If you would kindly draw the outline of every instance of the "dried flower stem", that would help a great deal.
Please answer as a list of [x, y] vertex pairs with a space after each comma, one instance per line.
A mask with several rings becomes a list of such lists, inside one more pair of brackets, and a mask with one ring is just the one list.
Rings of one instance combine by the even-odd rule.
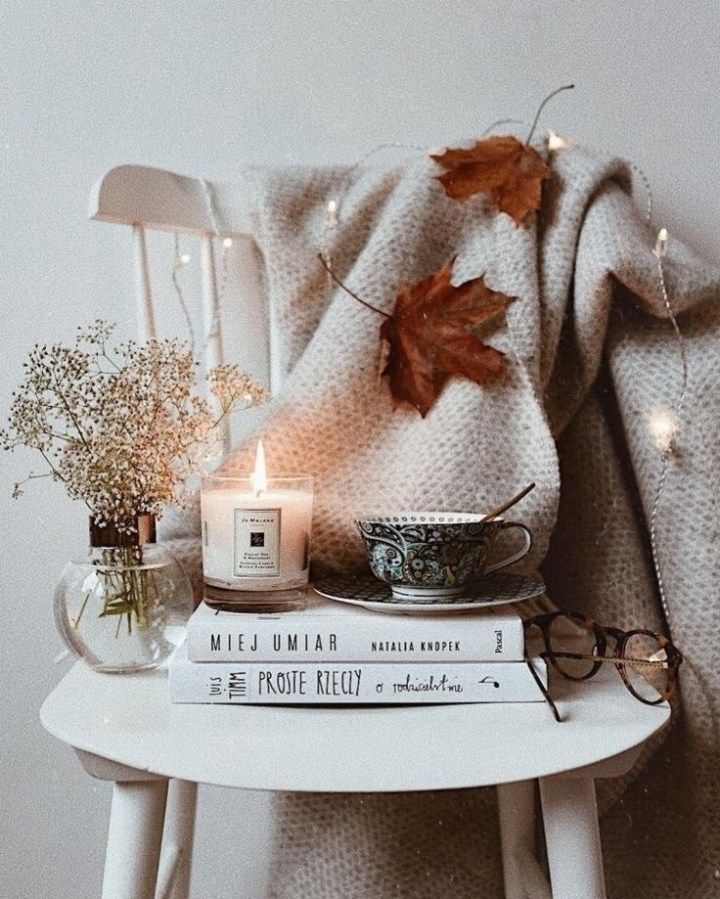
[[[109, 351], [107, 341], [114, 328], [99, 319], [88, 329], [79, 329], [74, 344], [34, 345], [24, 365], [24, 381], [12, 396], [8, 428], [0, 430], [0, 448], [10, 450], [22, 445], [36, 450], [47, 464], [49, 476], [63, 483], [71, 497], [83, 499], [98, 526], [113, 522], [121, 532], [132, 532], [138, 513], [160, 515], [165, 504], [182, 504], [187, 496], [187, 482], [218, 437], [219, 425], [232, 413], [263, 401], [266, 393], [258, 383], [229, 363], [218, 366], [208, 374], [209, 391], [217, 400], [221, 412], [213, 412], [209, 403], [196, 393], [197, 364], [187, 346], [176, 340], [150, 340], [146, 345], [130, 341]], [[34, 473], [15, 485], [14, 496], [20, 495], [24, 484], [41, 476]]]

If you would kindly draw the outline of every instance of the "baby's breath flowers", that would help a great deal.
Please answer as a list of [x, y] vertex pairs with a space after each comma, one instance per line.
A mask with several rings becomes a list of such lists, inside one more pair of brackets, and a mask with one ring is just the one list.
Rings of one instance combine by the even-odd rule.
[[208, 374], [208, 385], [217, 409], [196, 393], [197, 365], [187, 345], [175, 339], [152, 340], [142, 345], [130, 340], [111, 349], [107, 345], [115, 327], [99, 319], [88, 328], [79, 329], [74, 344], [34, 345], [24, 365], [24, 380], [12, 396], [8, 428], [0, 430], [0, 447], [8, 451], [22, 445], [36, 450], [47, 465], [47, 472], [33, 473], [14, 487], [14, 496], [19, 496], [27, 482], [44, 476], [63, 483], [69, 495], [85, 501], [94, 523], [101, 528], [112, 523], [120, 533], [132, 531], [137, 515], [160, 515], [165, 504], [183, 505], [187, 495], [187, 481], [218, 441], [220, 424], [231, 414], [265, 401], [265, 391], [256, 381], [231, 364], [221, 364]]

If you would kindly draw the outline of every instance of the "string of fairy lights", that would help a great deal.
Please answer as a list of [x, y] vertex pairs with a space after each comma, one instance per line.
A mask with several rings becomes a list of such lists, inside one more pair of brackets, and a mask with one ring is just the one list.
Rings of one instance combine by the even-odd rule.
[[[680, 422], [688, 391], [688, 362], [685, 341], [672, 307], [667, 285], [664, 261], [669, 240], [668, 230], [664, 227], [659, 230], [654, 250], [658, 281], [664, 306], [675, 338], [682, 371], [680, 392], [676, 400], [670, 407], [656, 408], [647, 415], [647, 434], [660, 454], [661, 464], [648, 521], [652, 561], [663, 611], [667, 621], [669, 614], [665, 584], [657, 546], [657, 521], [668, 476], [670, 464], [678, 459], [678, 438]], [[399, 143], [383, 143], [370, 150], [347, 170], [334, 197], [326, 202], [320, 249], [328, 267], [332, 271], [332, 245], [334, 233], [341, 223], [343, 205], [359, 169], [378, 153], [389, 150], [402, 150], [432, 155], [439, 150]], [[207, 181], [203, 181], [208, 210], [213, 229], [212, 238], [221, 242], [220, 271], [217, 295], [210, 327], [204, 337], [201, 353], [219, 332], [221, 309], [226, 292], [228, 276], [228, 256], [234, 242], [228, 237], [220, 238], [221, 231], [218, 224], [212, 187]], [[195, 346], [195, 332], [178, 274], [190, 261], [190, 255], [180, 252], [179, 239], [176, 234], [172, 274], [172, 280], [179, 304], [187, 325], [193, 350]], [[637, 165], [630, 163], [630, 168], [643, 185], [645, 193], [645, 220], [649, 224], [652, 216], [653, 198], [651, 186], [645, 174]], [[559, 152], [573, 145], [569, 141], [548, 128], [547, 133], [547, 147], [549, 152]], [[525, 123], [515, 119], [501, 119], [492, 123], [482, 135], [485, 136], [501, 125]]]
[[649, 415], [648, 426], [650, 434], [661, 453], [662, 461], [649, 521], [649, 531], [652, 557], [657, 580], [659, 593], [666, 620], [670, 618], [662, 569], [658, 556], [657, 539], [657, 518], [670, 462], [678, 456], [677, 437], [688, 388], [688, 361], [685, 341], [670, 302], [663, 261], [667, 253], [668, 233], [666, 228], [661, 228], [653, 251], [664, 305], [675, 336], [682, 370], [680, 392], [673, 408], [655, 410]]
[[184, 294], [183, 287], [179, 277], [181, 271], [190, 261], [190, 255], [181, 251], [179, 233], [174, 233], [174, 255], [171, 273], [171, 278], [174, 290], [188, 331], [190, 348], [194, 356], [195, 353], [195, 331], [192, 319]]
[[[201, 352], [203, 356], [209, 344], [218, 338], [221, 332], [221, 306], [226, 292], [229, 268], [229, 252], [233, 245], [232, 238], [226, 236], [220, 239], [220, 232], [215, 195], [211, 184], [203, 178], [202, 185], [208, 213], [212, 226], [212, 240], [220, 240], [221, 245], [220, 272], [219, 282], [213, 296], [211, 321], [205, 337]], [[215, 254], [213, 252], [210, 263], [215, 267]]]
[[196, 353], [196, 336], [194, 324], [185, 297], [184, 290], [179, 273], [188, 266], [191, 261], [190, 253], [181, 252], [179, 235], [176, 231], [174, 237], [174, 255], [171, 270], [171, 278], [176, 297], [188, 331], [191, 350], [196, 357], [203, 358], [209, 344], [219, 336], [221, 327], [221, 310], [227, 287], [229, 272], [229, 254], [233, 244], [233, 239], [227, 236], [220, 238], [221, 233], [218, 223], [213, 190], [209, 182], [203, 179], [202, 183], [209, 216], [213, 228], [212, 239], [220, 241], [221, 249], [219, 278], [217, 282], [217, 290], [212, 307], [212, 315], [210, 325], [203, 337], [203, 342]]

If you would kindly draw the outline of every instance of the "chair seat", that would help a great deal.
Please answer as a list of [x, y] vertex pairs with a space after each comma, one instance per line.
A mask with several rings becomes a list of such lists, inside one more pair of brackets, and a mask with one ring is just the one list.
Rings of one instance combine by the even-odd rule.
[[79, 661], [44, 702], [40, 717], [46, 730], [73, 747], [136, 769], [174, 778], [229, 787], [286, 791], [355, 792], [435, 790], [507, 783], [560, 773], [596, 763], [636, 747], [667, 723], [670, 713], [667, 703], [653, 708], [637, 701], [624, 688], [616, 672], [608, 669], [589, 682], [576, 684], [555, 677], [550, 688], [567, 720], [558, 725], [545, 703], [339, 708], [170, 704], [165, 671], [155, 671], [131, 676], [98, 674]]

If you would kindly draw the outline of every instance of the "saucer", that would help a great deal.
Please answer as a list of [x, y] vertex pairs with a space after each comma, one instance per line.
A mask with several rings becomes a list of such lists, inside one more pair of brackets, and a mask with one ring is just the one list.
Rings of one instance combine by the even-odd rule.
[[317, 593], [326, 598], [363, 607], [369, 610], [397, 614], [441, 614], [477, 611], [484, 608], [528, 600], [545, 592], [545, 585], [539, 578], [502, 572], [497, 572], [485, 576], [467, 589], [467, 595], [453, 600], [440, 596], [416, 597], [406, 600], [400, 600], [393, 594], [389, 585], [370, 574], [354, 575], [333, 575], [319, 579], [312, 584]]

